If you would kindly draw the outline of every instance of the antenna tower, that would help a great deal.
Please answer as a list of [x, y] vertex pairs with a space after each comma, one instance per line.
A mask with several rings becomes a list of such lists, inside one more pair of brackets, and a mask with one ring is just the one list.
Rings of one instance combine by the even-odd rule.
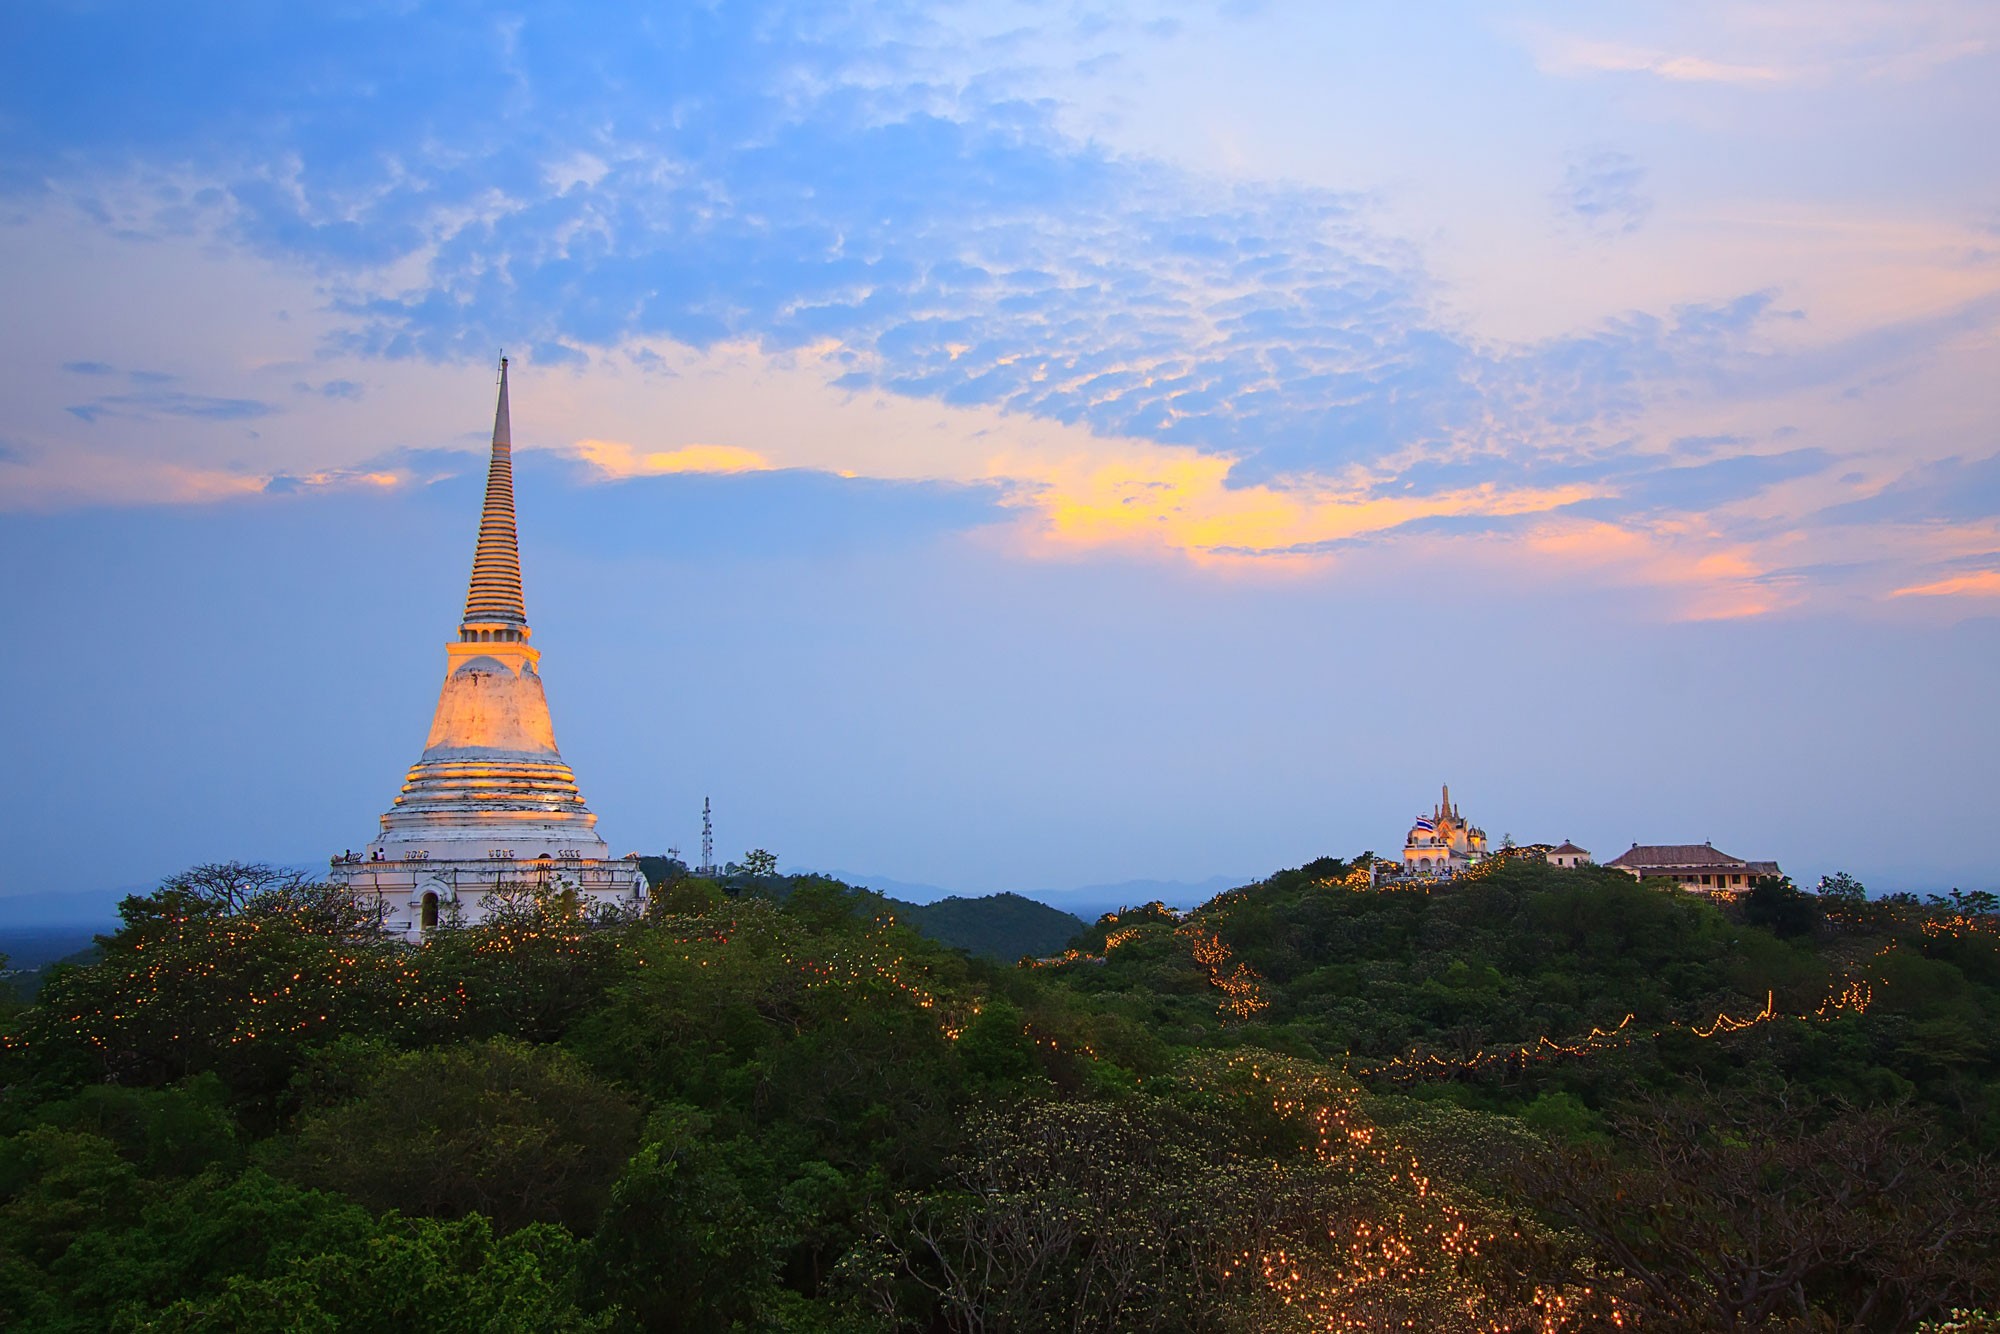
[[712, 875], [714, 870], [713, 853], [713, 832], [710, 801], [705, 795], [702, 822], [702, 857], [701, 872], [705, 875]]

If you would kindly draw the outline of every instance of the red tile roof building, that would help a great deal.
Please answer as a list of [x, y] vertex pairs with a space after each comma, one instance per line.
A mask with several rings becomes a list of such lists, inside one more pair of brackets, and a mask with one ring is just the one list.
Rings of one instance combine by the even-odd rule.
[[1776, 862], [1745, 860], [1717, 850], [1711, 844], [1643, 845], [1635, 844], [1627, 852], [1604, 864], [1640, 879], [1652, 878], [1671, 879], [1683, 889], [1704, 894], [1732, 896], [1745, 892], [1756, 879], [1781, 875]]
[[1585, 849], [1566, 839], [1562, 844], [1549, 850], [1544, 856], [1548, 864], [1567, 869], [1572, 869], [1591, 862], [1591, 854]]

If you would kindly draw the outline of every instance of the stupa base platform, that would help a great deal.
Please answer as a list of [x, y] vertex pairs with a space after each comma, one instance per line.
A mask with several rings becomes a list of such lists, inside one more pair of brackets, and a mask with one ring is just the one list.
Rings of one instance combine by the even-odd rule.
[[571, 893], [584, 903], [637, 915], [647, 904], [646, 882], [635, 855], [621, 859], [460, 860], [429, 858], [394, 859], [352, 856], [333, 858], [329, 879], [346, 887], [359, 907], [380, 911], [383, 932], [417, 942], [432, 929], [483, 922], [510, 903], [526, 902], [539, 893]]

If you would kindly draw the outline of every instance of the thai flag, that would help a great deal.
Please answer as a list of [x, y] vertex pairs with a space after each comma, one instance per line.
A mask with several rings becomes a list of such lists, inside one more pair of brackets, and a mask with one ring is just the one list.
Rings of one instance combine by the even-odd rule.
[[1434, 832], [1436, 827], [1434, 822], [1431, 818], [1419, 816], [1415, 821], [1414, 828], [1421, 831]]

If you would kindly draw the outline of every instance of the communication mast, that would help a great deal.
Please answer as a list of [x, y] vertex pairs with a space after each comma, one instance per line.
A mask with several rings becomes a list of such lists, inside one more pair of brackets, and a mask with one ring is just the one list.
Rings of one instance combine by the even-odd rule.
[[701, 859], [700, 874], [706, 877], [712, 877], [715, 871], [713, 859], [713, 831], [710, 801], [705, 795], [702, 822]]

